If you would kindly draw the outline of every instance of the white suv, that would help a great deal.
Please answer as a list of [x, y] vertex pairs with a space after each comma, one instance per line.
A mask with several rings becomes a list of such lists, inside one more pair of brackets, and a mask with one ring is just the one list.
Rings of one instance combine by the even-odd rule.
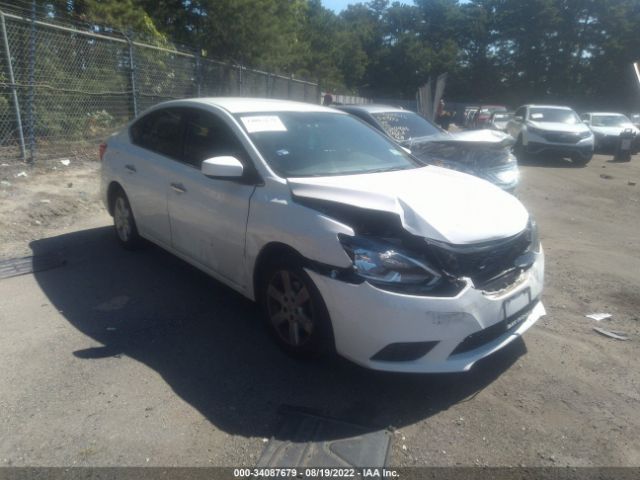
[[570, 158], [575, 164], [585, 165], [591, 160], [594, 150], [594, 137], [591, 131], [571, 108], [564, 106], [526, 105], [517, 109], [513, 117], [507, 125], [506, 131], [516, 139], [514, 150], [517, 157], [521, 158], [527, 154], [544, 154]]
[[543, 284], [544, 260], [535, 225], [518, 199], [488, 182], [466, 174], [434, 166], [424, 166], [387, 137], [351, 115], [318, 105], [262, 99], [207, 98], [166, 102], [151, 109], [101, 146], [103, 194], [106, 206], [113, 217], [118, 240], [128, 249], [137, 246], [144, 237], [261, 304], [274, 339], [286, 350], [299, 356], [333, 351], [372, 369], [413, 372], [462, 371], [522, 335], [546, 312], [540, 300]]

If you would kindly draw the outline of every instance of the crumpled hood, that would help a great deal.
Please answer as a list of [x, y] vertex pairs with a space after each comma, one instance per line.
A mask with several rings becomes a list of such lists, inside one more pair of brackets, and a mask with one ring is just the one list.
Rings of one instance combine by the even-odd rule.
[[450, 136], [452, 141], [461, 142], [480, 143], [500, 147], [512, 146], [515, 142], [512, 136], [500, 131], [486, 129], [481, 130], [471, 130], [452, 133]]
[[418, 148], [423, 145], [433, 143], [450, 144], [456, 144], [463, 147], [469, 147], [474, 148], [481, 147], [499, 149], [504, 148], [508, 148], [514, 145], [515, 141], [509, 134], [495, 130], [484, 129], [482, 130], [475, 130], [455, 132], [411, 139], [402, 144], [408, 148]]
[[514, 197], [486, 181], [455, 171], [434, 166], [427, 166], [423, 168], [370, 174], [287, 179], [293, 196], [339, 203], [360, 208], [394, 213], [400, 216], [403, 227], [412, 234], [434, 240], [459, 245], [467, 245], [505, 238], [518, 234], [526, 227], [529, 216], [523, 205]]
[[428, 163], [467, 172], [481, 176], [489, 169], [496, 167], [509, 165], [514, 168], [518, 168], [515, 159], [511, 153], [511, 149], [515, 141], [511, 136], [505, 133], [493, 130], [476, 130], [411, 139], [402, 145], [409, 148], [414, 156]]

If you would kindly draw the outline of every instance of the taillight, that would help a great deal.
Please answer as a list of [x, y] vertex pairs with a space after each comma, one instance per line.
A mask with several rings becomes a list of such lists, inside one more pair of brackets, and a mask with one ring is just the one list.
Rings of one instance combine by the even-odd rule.
[[107, 144], [105, 143], [101, 143], [99, 146], [99, 156], [101, 162], [107, 149]]

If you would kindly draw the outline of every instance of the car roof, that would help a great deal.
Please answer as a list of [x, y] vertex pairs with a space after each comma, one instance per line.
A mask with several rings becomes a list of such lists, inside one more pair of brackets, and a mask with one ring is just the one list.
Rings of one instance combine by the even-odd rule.
[[606, 115], [610, 116], [611, 115], [615, 115], [624, 116], [624, 114], [617, 112], [585, 112], [588, 114], [598, 116], [602, 116]]
[[336, 108], [346, 111], [350, 111], [357, 110], [366, 112], [371, 113], [394, 112], [409, 112], [416, 113], [408, 110], [397, 107], [381, 104], [347, 104], [345, 105], [336, 106]]
[[157, 105], [158, 107], [169, 106], [207, 105], [221, 108], [232, 114], [241, 113], [280, 112], [322, 112], [335, 113], [336, 110], [316, 104], [284, 100], [261, 98], [233, 97], [203, 97], [201, 98], [196, 98], [177, 100], [162, 103]]
[[543, 108], [554, 109], [569, 110], [573, 110], [572, 108], [567, 106], [549, 105], [534, 104], [530, 104], [528, 105], [524, 105], [524, 107], [533, 108]]

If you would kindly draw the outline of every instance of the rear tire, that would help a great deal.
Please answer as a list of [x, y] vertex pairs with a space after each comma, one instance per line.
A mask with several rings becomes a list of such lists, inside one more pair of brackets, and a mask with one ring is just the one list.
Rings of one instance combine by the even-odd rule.
[[335, 350], [334, 338], [328, 311], [319, 291], [298, 260], [293, 256], [288, 256], [270, 263], [263, 269], [258, 288], [258, 299], [263, 311], [270, 332], [278, 345], [287, 353], [298, 358], [311, 358], [332, 354]]
[[122, 189], [118, 189], [115, 193], [113, 199], [113, 211], [114, 227], [116, 235], [119, 242], [125, 249], [132, 250], [138, 249], [142, 244], [142, 239], [139, 234], [131, 206], [126, 195]]

